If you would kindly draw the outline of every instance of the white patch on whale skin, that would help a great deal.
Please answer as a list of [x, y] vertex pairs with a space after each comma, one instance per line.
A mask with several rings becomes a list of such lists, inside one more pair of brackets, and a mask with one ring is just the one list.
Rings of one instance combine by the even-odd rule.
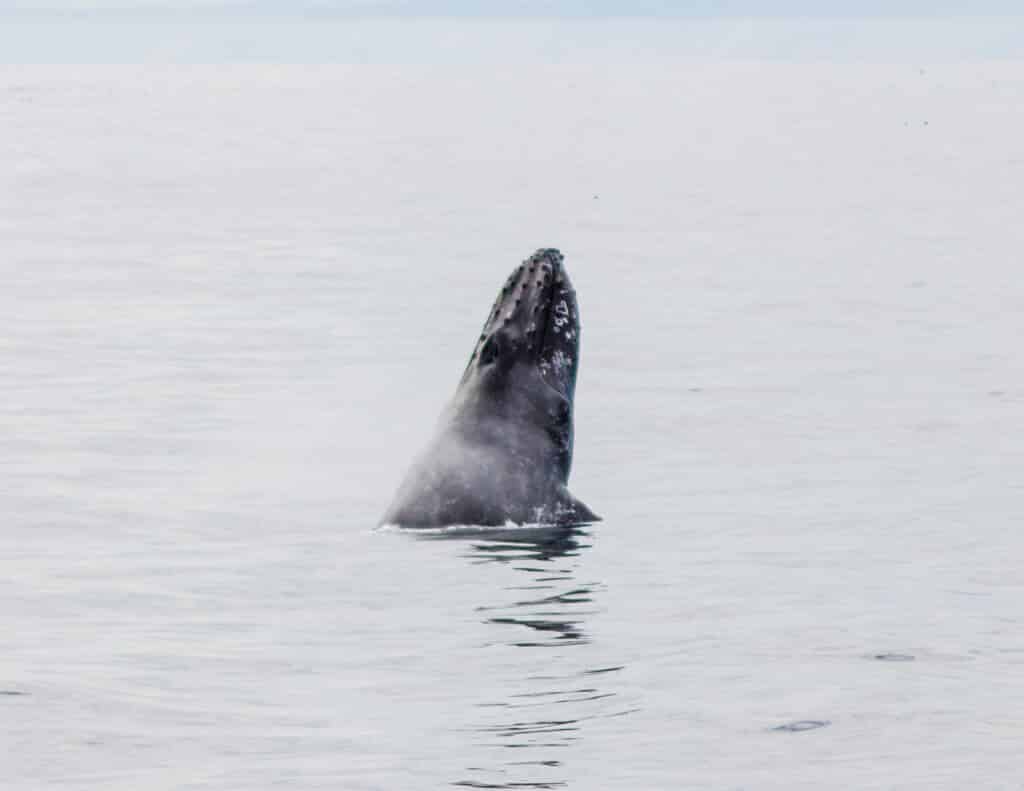
[[570, 357], [564, 353], [562, 349], [557, 349], [553, 355], [551, 363], [555, 370], [560, 372], [565, 367], [570, 365], [572, 361]]
[[554, 306], [553, 310], [554, 316], [553, 315], [554, 332], [558, 333], [560, 329], [570, 322], [571, 313], [566, 300], [562, 299]]

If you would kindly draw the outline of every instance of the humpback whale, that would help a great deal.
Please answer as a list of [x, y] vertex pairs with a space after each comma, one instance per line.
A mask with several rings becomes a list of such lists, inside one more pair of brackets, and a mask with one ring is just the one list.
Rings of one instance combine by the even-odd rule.
[[539, 249], [511, 273], [492, 307], [453, 398], [443, 412], [433, 439], [410, 468], [380, 523], [415, 528], [454, 526], [502, 526], [510, 524], [575, 525], [601, 519], [567, 490], [573, 450], [573, 409], [579, 359], [580, 329], [578, 302], [558, 249]]

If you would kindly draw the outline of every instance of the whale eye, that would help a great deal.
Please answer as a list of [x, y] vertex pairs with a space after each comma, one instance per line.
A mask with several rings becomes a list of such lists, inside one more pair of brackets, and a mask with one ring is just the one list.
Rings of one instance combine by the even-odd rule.
[[497, 339], [497, 335], [492, 335], [485, 343], [480, 353], [480, 364], [485, 365], [493, 362], [500, 356], [500, 344]]

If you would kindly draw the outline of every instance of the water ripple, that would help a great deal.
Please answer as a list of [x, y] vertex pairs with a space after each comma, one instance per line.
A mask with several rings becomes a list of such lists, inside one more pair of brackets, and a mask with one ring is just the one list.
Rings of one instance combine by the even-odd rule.
[[[578, 558], [589, 546], [587, 532], [581, 528], [533, 528], [458, 535], [448, 532], [424, 537], [432, 539], [470, 538], [466, 559], [471, 563], [498, 563], [523, 576], [495, 590], [505, 601], [479, 603], [473, 611], [486, 614], [483, 624], [497, 629], [482, 647], [510, 650], [543, 648], [544, 652], [524, 654], [515, 664], [517, 675], [507, 678], [505, 693], [474, 704], [476, 715], [462, 731], [473, 736], [475, 761], [453, 785], [470, 788], [516, 789], [520, 788], [553, 789], [566, 786], [565, 750], [585, 738], [586, 722], [629, 714], [636, 709], [614, 706], [619, 694], [609, 687], [613, 682], [613, 675], [625, 667], [587, 663], [585, 650], [592, 643], [586, 628], [586, 619], [600, 611], [599, 599], [605, 587], [599, 582], [578, 580]], [[556, 666], [565, 671], [554, 674], [542, 672]], [[521, 591], [542, 592], [535, 596], [523, 596]], [[517, 754], [516, 760], [509, 760], [508, 750]]]

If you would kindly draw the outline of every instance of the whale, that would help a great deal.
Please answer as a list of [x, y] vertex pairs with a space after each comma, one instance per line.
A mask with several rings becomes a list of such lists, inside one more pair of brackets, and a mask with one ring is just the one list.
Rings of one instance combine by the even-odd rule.
[[379, 523], [405, 528], [492, 527], [515, 525], [569, 526], [600, 521], [600, 517], [568, 491], [568, 481], [573, 460], [575, 391], [580, 359], [580, 317], [577, 297], [559, 249], [540, 248], [510, 274], [491, 308], [454, 395], [442, 412], [432, 439], [412, 463]]

